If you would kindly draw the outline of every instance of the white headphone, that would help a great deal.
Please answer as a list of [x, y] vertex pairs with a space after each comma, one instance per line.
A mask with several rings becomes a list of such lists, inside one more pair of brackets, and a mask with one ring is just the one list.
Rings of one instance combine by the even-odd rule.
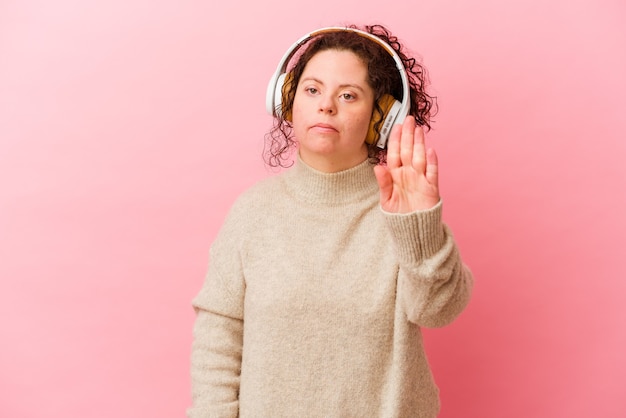
[[375, 123], [371, 123], [367, 143], [375, 142], [380, 149], [385, 148], [389, 135], [394, 124], [401, 124], [410, 111], [410, 94], [408, 77], [402, 61], [400, 57], [393, 48], [381, 39], [374, 35], [358, 29], [337, 27], [327, 27], [309, 33], [297, 40], [284, 54], [275, 73], [271, 78], [267, 89], [266, 100], [266, 109], [269, 114], [278, 117], [282, 115], [282, 107], [283, 89], [287, 75], [287, 67], [291, 59], [299, 49], [312, 38], [325, 33], [338, 32], [354, 32], [375, 42], [386, 50], [393, 58], [401, 77], [403, 88], [402, 102], [398, 101], [390, 95], [384, 95], [378, 103], [383, 109], [383, 114], [376, 120], [385, 119], [378, 133], [373, 127]]

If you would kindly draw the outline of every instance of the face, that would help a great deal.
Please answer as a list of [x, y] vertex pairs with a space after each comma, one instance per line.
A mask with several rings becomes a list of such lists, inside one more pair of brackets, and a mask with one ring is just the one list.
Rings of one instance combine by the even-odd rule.
[[326, 172], [335, 172], [347, 169], [359, 164], [367, 158], [368, 154], [365, 141], [374, 105], [374, 92], [367, 82], [368, 76], [367, 67], [357, 55], [347, 50], [324, 50], [313, 56], [306, 65], [298, 84], [293, 105], [293, 127], [295, 137], [299, 144], [300, 156], [304, 162], [318, 170]]

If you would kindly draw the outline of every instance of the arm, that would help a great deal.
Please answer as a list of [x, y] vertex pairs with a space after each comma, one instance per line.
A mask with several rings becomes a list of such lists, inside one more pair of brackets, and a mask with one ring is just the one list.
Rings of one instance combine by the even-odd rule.
[[192, 395], [193, 405], [187, 412], [189, 418], [222, 418], [238, 416], [238, 398], [242, 340], [242, 321], [198, 308], [196, 321], [194, 327], [194, 337], [192, 345], [191, 362]]
[[398, 275], [398, 296], [410, 321], [424, 327], [439, 327], [449, 324], [460, 314], [469, 301], [473, 283], [472, 273], [462, 262], [458, 249], [449, 228], [441, 222], [441, 212], [442, 206], [441, 202], [431, 209], [402, 215], [385, 213], [387, 223], [391, 231], [397, 252], [400, 267]]
[[403, 125], [394, 127], [390, 138], [386, 166], [377, 166], [375, 170], [380, 189], [381, 207], [385, 213], [396, 245], [400, 267], [398, 279], [398, 294], [402, 299], [409, 320], [424, 326], [433, 327], [442, 326], [450, 322], [462, 311], [469, 301], [473, 280], [470, 271], [462, 262], [457, 248], [450, 231], [441, 221], [441, 202], [438, 185], [438, 160], [435, 151], [425, 147], [424, 133], [421, 127], [417, 126], [413, 117], [407, 117]]
[[[227, 233], [218, 238], [211, 249], [211, 260], [205, 282], [200, 292], [192, 302], [197, 315], [194, 326], [191, 358], [192, 406], [187, 412], [189, 418], [237, 418], [239, 409], [239, 393], [243, 338], [243, 303], [245, 288], [238, 251], [223, 241], [232, 235]], [[226, 266], [220, 270], [218, 266]]]

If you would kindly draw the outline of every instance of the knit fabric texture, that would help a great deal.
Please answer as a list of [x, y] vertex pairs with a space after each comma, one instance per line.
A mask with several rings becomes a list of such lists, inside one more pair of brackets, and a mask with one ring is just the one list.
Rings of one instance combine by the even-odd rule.
[[291, 169], [256, 184], [237, 199], [210, 250], [209, 267], [205, 282], [192, 304], [196, 311], [191, 366], [193, 405], [187, 410], [188, 418], [263, 417], [436, 417], [440, 409], [438, 389], [435, 385], [422, 343], [421, 327], [441, 327], [453, 321], [469, 302], [473, 280], [469, 269], [463, 264], [450, 231], [441, 219], [442, 203], [429, 210], [405, 214], [386, 213], [380, 207], [379, 192], [372, 165], [367, 161], [346, 171], [331, 174], [319, 172], [298, 160]]

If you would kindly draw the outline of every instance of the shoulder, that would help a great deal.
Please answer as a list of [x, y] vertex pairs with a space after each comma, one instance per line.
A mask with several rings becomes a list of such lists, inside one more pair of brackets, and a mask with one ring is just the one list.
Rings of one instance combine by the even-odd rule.
[[272, 201], [276, 199], [276, 195], [282, 193], [282, 175], [278, 174], [261, 180], [251, 186], [242, 192], [235, 200], [231, 209], [231, 212], [242, 212], [244, 213], [250, 210], [258, 209], [265, 206], [270, 205]]
[[228, 211], [211, 246], [211, 252], [213, 256], [221, 251], [220, 249], [229, 251], [240, 246], [264, 221], [270, 212], [272, 205], [272, 201], [276, 198], [276, 194], [280, 187], [278, 176], [273, 176], [259, 181], [242, 192], [235, 200]]
[[261, 180], [251, 186], [242, 192], [234, 201], [225, 219], [225, 225], [248, 225], [252, 224], [267, 214], [278, 199], [280, 199], [280, 195], [284, 193], [282, 185], [281, 173]]

